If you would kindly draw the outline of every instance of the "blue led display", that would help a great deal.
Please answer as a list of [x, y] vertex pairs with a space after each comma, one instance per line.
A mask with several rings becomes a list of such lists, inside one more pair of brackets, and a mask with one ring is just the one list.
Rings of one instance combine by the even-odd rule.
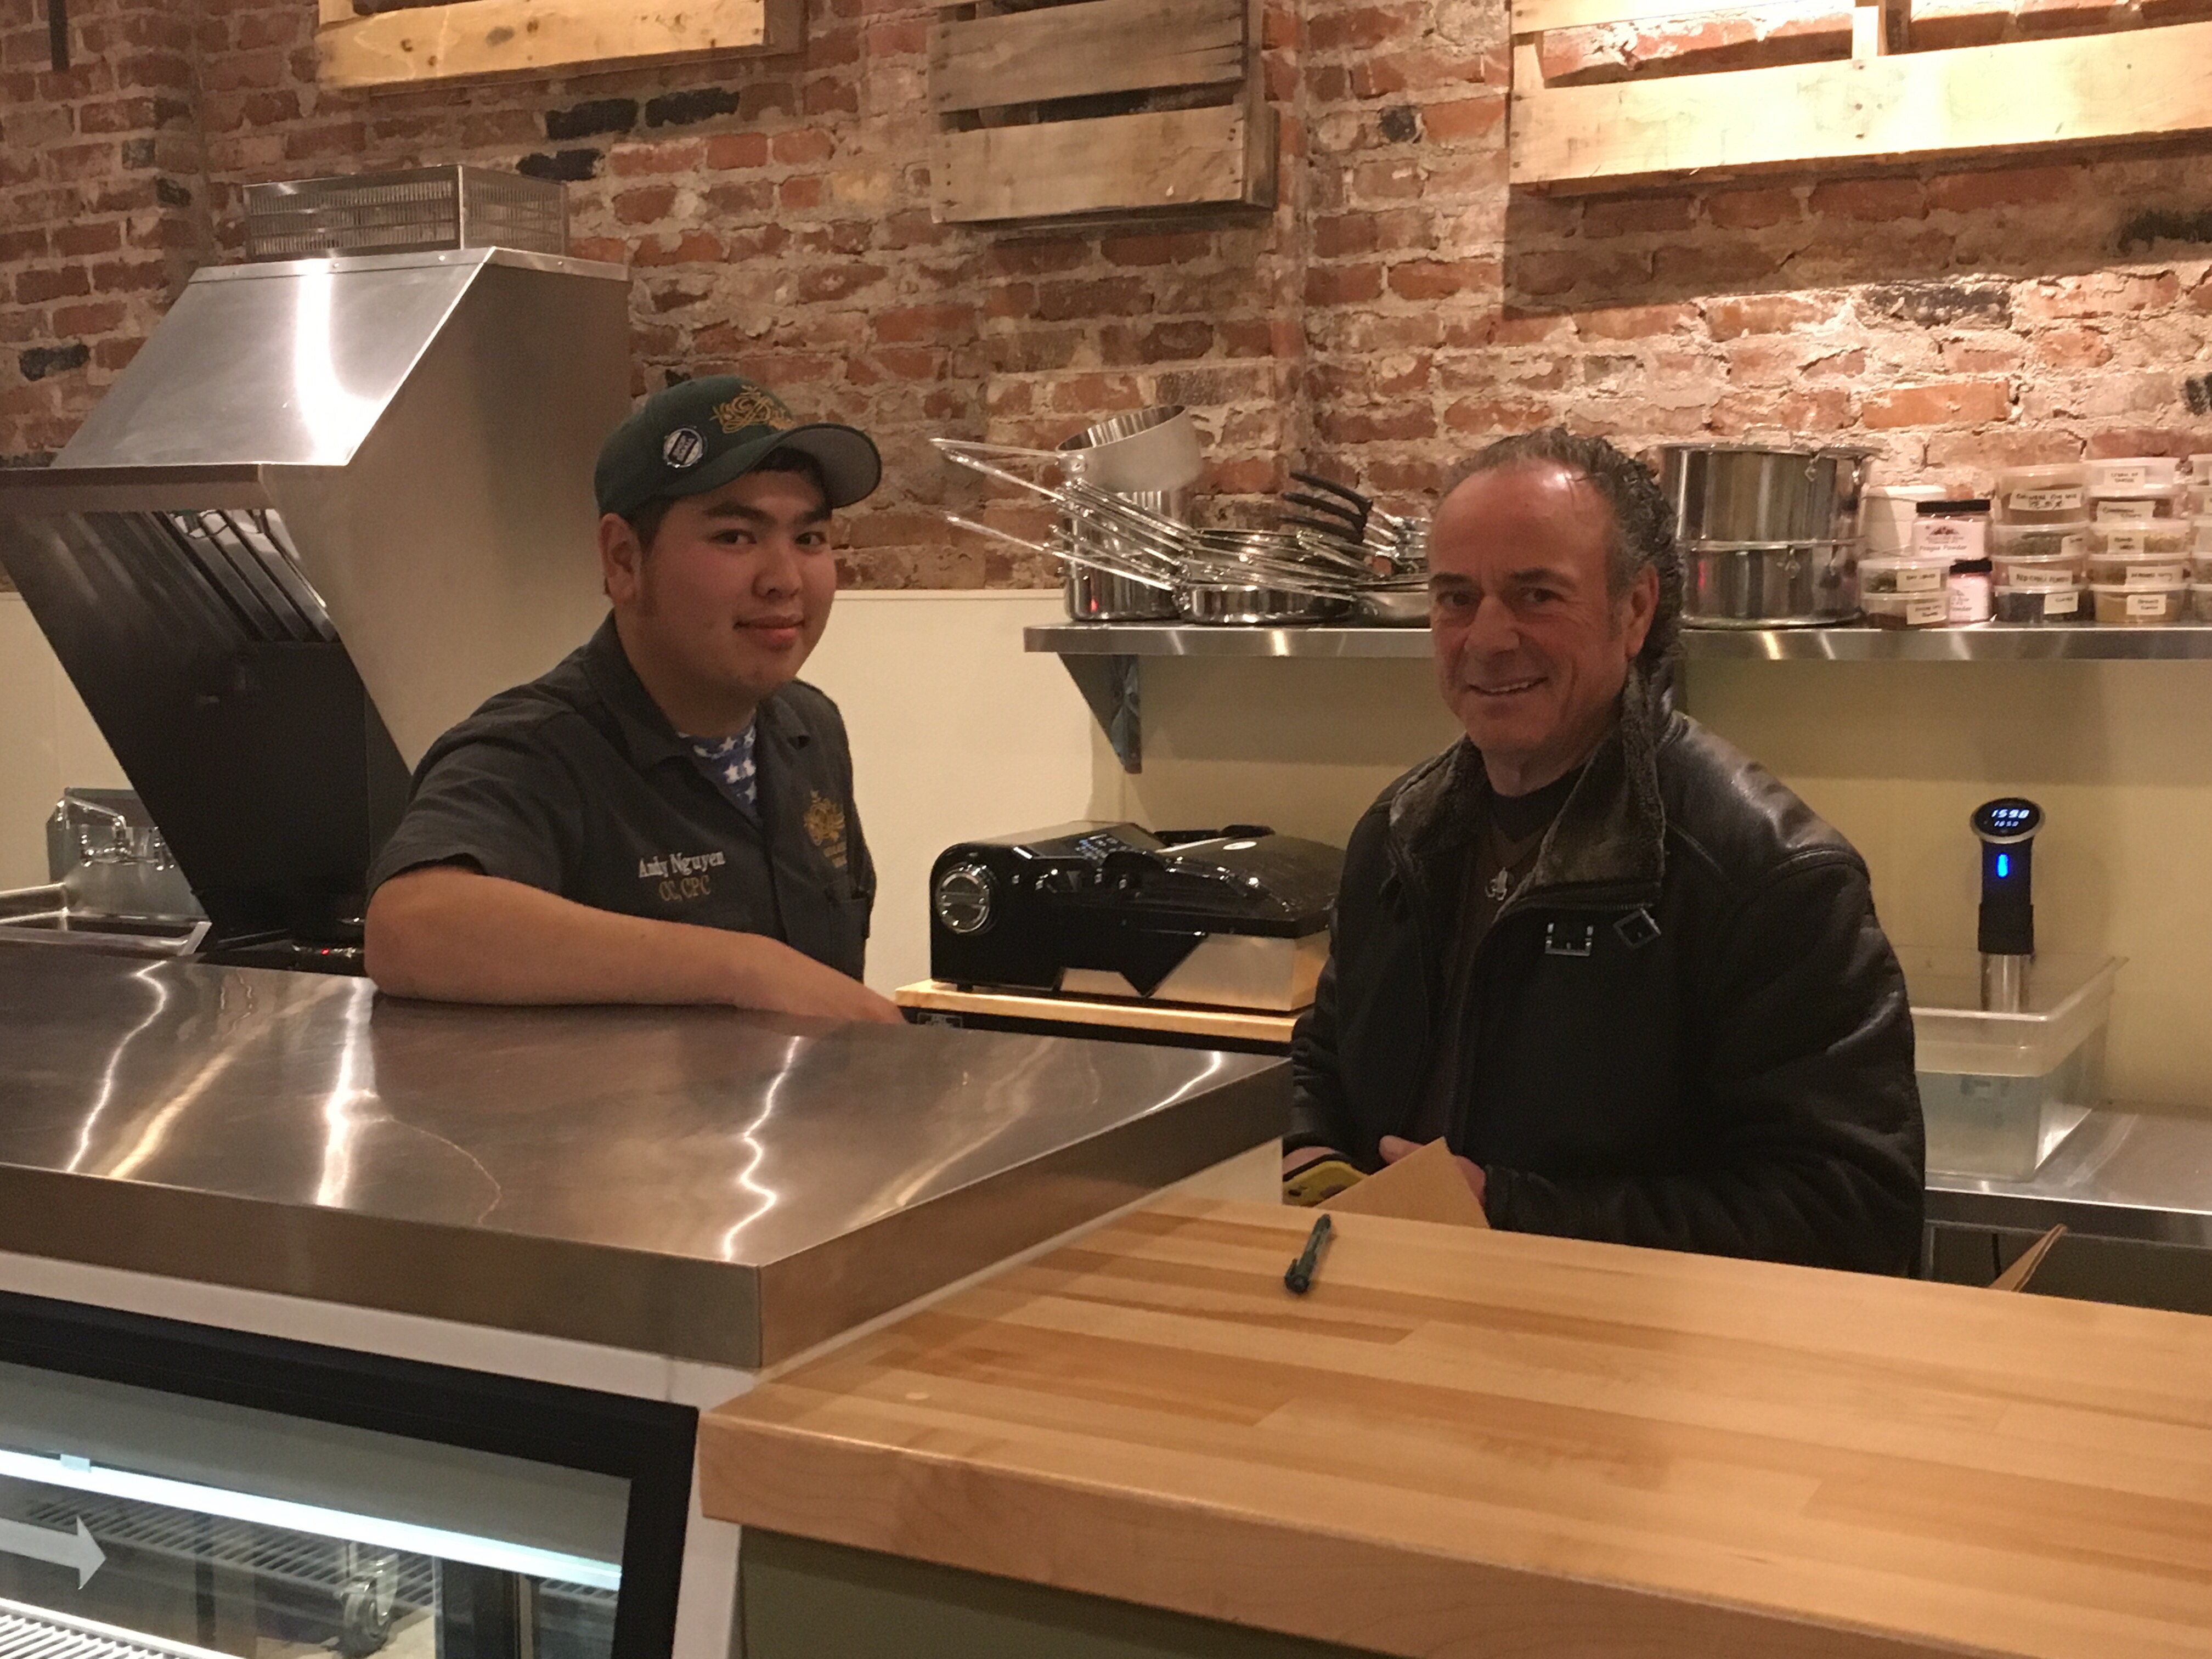
[[2000, 880], [2008, 877], [2009, 871], [2009, 861], [2008, 855], [2000, 852], [1996, 857], [1996, 875]]

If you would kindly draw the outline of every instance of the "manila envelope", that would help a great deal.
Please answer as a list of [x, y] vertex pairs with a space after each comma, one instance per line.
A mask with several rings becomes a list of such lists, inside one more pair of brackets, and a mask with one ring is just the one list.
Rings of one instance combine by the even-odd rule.
[[1340, 1213], [1363, 1213], [1486, 1229], [1487, 1218], [1443, 1139], [1438, 1139], [1318, 1205], [1318, 1210]]

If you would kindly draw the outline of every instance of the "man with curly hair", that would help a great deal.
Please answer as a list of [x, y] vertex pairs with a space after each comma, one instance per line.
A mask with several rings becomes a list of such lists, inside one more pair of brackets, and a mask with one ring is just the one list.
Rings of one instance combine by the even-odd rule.
[[1426, 1142], [1446, 1139], [1493, 1225], [1507, 1229], [1874, 1272], [1909, 1271], [1920, 1246], [1923, 1147], [1905, 983], [1875, 914], [1865, 864], [1845, 841], [1771, 775], [1674, 708], [1662, 686], [1678, 623], [1682, 577], [1671, 511], [1648, 469], [1604, 441], [1550, 428], [1498, 442], [1475, 457], [1437, 509], [1431, 537], [1431, 629], [1439, 690], [1467, 736], [1385, 790], [1350, 838], [1329, 964], [1293, 1046], [1297, 1100], [1285, 1171], [1291, 1196], [1310, 1202]]

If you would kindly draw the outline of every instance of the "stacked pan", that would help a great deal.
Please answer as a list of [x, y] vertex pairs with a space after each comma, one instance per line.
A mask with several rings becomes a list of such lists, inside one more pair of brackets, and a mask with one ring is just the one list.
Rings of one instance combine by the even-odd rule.
[[1662, 447], [1662, 483], [1675, 513], [1685, 575], [1683, 618], [1686, 626], [1745, 629], [1822, 625], [1850, 620], [1857, 615], [1858, 512], [1871, 451], [1856, 448], [1790, 448], [1737, 445], [1677, 445]]

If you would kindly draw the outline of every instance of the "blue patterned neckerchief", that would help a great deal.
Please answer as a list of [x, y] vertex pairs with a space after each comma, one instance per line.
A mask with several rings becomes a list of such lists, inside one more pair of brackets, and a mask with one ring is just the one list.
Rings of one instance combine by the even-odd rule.
[[757, 778], [755, 752], [756, 720], [737, 734], [720, 738], [703, 738], [684, 735], [704, 774], [732, 803], [749, 814], [757, 814]]

